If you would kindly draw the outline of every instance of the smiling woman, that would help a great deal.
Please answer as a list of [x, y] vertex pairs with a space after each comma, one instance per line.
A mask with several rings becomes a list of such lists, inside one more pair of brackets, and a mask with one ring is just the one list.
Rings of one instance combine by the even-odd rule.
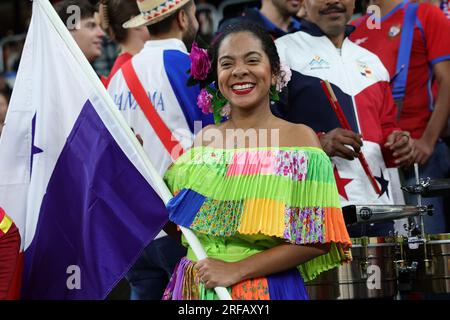
[[271, 74], [271, 67], [267, 56], [262, 49], [260, 42], [257, 38], [251, 36], [247, 33], [241, 32], [225, 39], [222, 44], [218, 59], [217, 75], [218, 79], [219, 89], [233, 106], [247, 109], [254, 108], [258, 108], [259, 103], [263, 105], [268, 104], [270, 87], [275, 81]]
[[[210, 50], [212, 77], [231, 110], [229, 119], [217, 125], [207, 127], [197, 135], [195, 146], [182, 155], [166, 174], [165, 179], [172, 192], [176, 195], [168, 204], [171, 222], [194, 230], [209, 258], [198, 261], [189, 246], [187, 256], [180, 261], [166, 290], [164, 299], [218, 299], [212, 288], [219, 286], [227, 287], [233, 299], [308, 299], [304, 284], [322, 272], [338, 266], [350, 258], [348, 249], [351, 245], [342, 215], [330, 160], [321, 149], [315, 133], [307, 126], [291, 124], [273, 116], [270, 110], [270, 100], [279, 83], [286, 83], [275, 46], [269, 35], [258, 26], [244, 24], [231, 27], [221, 34]], [[250, 130], [257, 131], [256, 138], [240, 139], [241, 145], [229, 141]], [[261, 138], [260, 131], [277, 131], [279, 139], [271, 139], [269, 144]], [[213, 142], [206, 138], [215, 136]]]

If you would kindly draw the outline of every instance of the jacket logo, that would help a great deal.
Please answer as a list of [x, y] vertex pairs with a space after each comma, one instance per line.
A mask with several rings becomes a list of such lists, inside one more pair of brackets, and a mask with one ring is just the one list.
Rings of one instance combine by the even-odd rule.
[[395, 25], [391, 27], [388, 33], [389, 37], [394, 38], [392, 37], [396, 37], [401, 31], [401, 26], [399, 25]]
[[315, 56], [311, 61], [309, 64], [311, 68], [311, 70], [322, 69], [328, 69], [330, 68], [330, 64], [319, 56]]
[[368, 40], [368, 37], [364, 37], [364, 38], [357, 39], [353, 42], [357, 45], [360, 45], [364, 43]]
[[368, 78], [372, 77], [373, 73], [372, 69], [364, 62], [360, 61], [357, 61], [357, 66], [359, 71], [361, 75]]

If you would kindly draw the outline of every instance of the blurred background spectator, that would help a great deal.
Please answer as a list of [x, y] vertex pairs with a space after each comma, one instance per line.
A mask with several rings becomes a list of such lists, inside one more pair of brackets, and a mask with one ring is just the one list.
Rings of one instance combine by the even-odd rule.
[[[11, 94], [11, 89], [10, 89], [5, 82], [3, 87], [1, 87], [1, 81], [0, 84], [0, 137], [2, 132], [5, 121], [6, 114]], [[2, 78], [1, 75], [0, 78]]]

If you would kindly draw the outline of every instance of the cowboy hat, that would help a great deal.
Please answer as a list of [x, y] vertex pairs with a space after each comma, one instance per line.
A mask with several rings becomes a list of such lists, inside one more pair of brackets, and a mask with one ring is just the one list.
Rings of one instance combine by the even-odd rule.
[[141, 13], [137, 16], [134, 17], [123, 24], [123, 28], [134, 28], [153, 24], [159, 22], [173, 13], [191, 0], [137, 0], [136, 2], [139, 9]]

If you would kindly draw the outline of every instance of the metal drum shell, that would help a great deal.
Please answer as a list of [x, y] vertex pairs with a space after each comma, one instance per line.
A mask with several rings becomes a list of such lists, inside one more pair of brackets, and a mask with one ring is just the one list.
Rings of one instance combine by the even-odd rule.
[[[312, 300], [360, 299], [379, 298], [393, 298], [397, 293], [397, 281], [395, 265], [396, 252], [399, 242], [397, 238], [393, 237], [362, 237], [362, 238], [352, 238], [352, 251], [353, 261], [323, 273], [314, 280], [306, 283], [308, 292]], [[363, 271], [370, 265], [377, 265], [380, 269], [380, 288], [369, 289], [367, 281], [371, 274]]]
[[433, 234], [427, 235], [427, 255], [429, 262], [427, 263], [424, 258], [423, 242], [418, 249], [410, 249], [406, 245], [406, 255], [407, 263], [418, 262], [417, 270], [413, 276], [411, 290], [426, 293], [443, 294], [450, 293], [450, 233], [443, 234]]

